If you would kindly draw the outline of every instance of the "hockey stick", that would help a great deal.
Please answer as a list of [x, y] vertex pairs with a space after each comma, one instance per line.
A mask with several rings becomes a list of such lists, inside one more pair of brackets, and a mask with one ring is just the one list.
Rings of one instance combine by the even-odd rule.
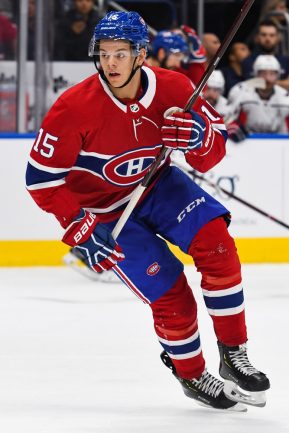
[[[244, 4], [235, 20], [229, 30], [226, 36], [215, 55], [209, 64], [204, 74], [184, 108], [184, 111], [188, 111], [193, 106], [203, 89], [212, 73], [216, 68], [218, 64], [246, 16], [255, 0], [245, 0]], [[114, 239], [116, 239], [121, 231], [143, 193], [148, 186], [152, 178], [156, 172], [163, 159], [166, 155], [171, 153], [171, 150], [163, 146], [159, 154], [142, 181], [137, 187], [134, 192], [124, 211], [112, 232]]]
[[195, 179], [195, 178], [204, 181], [208, 185], [213, 188], [218, 192], [218, 190], [222, 191], [224, 193], [229, 197], [230, 197], [246, 206], [274, 222], [288, 229], [289, 229], [289, 225], [280, 220], [250, 203], [230, 192], [224, 188], [214, 183], [203, 176], [196, 174], [195, 170], [191, 170], [193, 171], [188, 171], [189, 176]]

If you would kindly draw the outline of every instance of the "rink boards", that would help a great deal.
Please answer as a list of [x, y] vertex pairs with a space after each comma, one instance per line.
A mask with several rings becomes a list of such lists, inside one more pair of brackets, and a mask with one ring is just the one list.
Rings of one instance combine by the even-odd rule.
[[[269, 218], [269, 214], [289, 225], [289, 137], [252, 137], [239, 145], [228, 143], [226, 157], [217, 167], [204, 175], [211, 182], [241, 198], [268, 214], [268, 218], [227, 196], [218, 188], [209, 187], [203, 181], [201, 186], [223, 203], [232, 212], [232, 221], [229, 232], [235, 237], [242, 263], [277, 262], [289, 262], [289, 230]], [[38, 208], [25, 189], [25, 173], [28, 156], [34, 139], [33, 136], [1, 135], [0, 141], [2, 160], [1, 192], [2, 208], [0, 219], [0, 266], [60, 265], [68, 247], [60, 242], [63, 231], [53, 216], [45, 213]], [[192, 263], [192, 259], [171, 245], [174, 252], [186, 263]]]

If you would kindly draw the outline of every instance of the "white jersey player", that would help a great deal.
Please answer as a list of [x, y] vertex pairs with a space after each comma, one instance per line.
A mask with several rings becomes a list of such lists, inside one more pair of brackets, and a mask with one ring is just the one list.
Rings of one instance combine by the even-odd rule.
[[207, 85], [204, 91], [204, 97], [215, 109], [215, 110], [225, 118], [229, 112], [229, 108], [227, 99], [223, 95], [225, 87], [225, 80], [223, 75], [220, 70], [214, 70], [208, 80]]
[[253, 66], [255, 76], [265, 79], [265, 88], [260, 88], [252, 89], [252, 86], [247, 84], [246, 82], [240, 83], [234, 86], [229, 93], [228, 99], [233, 115], [235, 119], [240, 118], [241, 123], [245, 126], [248, 131], [252, 133], [288, 133], [287, 121], [289, 114], [289, 96], [287, 91], [276, 84], [280, 74], [281, 68], [277, 59], [272, 55], [259, 55], [256, 59]]

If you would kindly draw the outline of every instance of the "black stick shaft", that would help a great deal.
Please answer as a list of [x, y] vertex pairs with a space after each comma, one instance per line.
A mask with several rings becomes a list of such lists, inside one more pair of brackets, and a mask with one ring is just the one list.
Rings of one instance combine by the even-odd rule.
[[[226, 36], [212, 60], [210, 62], [204, 74], [184, 108], [184, 111], [188, 111], [193, 105], [203, 89], [212, 73], [215, 69], [224, 53], [235, 35], [250, 9], [255, 0], [245, 0], [243, 5], [237, 17], [230, 28]], [[119, 220], [112, 232], [114, 239], [116, 239], [138, 202], [141, 196], [150, 183], [152, 178], [156, 172], [165, 156], [166, 152], [171, 152], [171, 150], [163, 146], [159, 154], [140, 184], [138, 185]]]
[[[191, 97], [188, 101], [183, 111], [188, 111], [193, 106], [203, 89], [212, 73], [215, 69], [241, 25], [248, 13], [255, 0], [246, 0], [243, 5], [238, 15], [229, 30], [225, 38], [222, 42], [218, 50], [213, 58], [209, 64], [202, 78], [195, 89]], [[160, 164], [166, 153], [167, 148], [163, 146], [159, 154], [141, 183], [142, 187], [147, 187]]]
[[273, 216], [252, 204], [230, 192], [224, 188], [216, 184], [204, 177], [195, 173], [193, 170], [190, 174], [191, 174], [193, 178], [196, 178], [203, 181], [209, 185], [209, 186], [214, 188], [223, 192], [230, 197], [246, 206], [274, 222], [284, 227], [285, 228], [289, 229], [289, 225]]

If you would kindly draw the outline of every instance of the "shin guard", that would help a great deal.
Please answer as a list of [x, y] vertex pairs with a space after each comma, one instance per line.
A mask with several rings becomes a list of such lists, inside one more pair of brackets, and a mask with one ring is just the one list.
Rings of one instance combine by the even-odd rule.
[[201, 285], [206, 306], [209, 313], [213, 321], [215, 333], [219, 341], [226, 345], [231, 346], [242, 344], [247, 340], [241, 272], [241, 267], [233, 238], [229, 235], [224, 218], [220, 217], [209, 222], [197, 233], [190, 246], [189, 253], [193, 258], [197, 269], [202, 275]]
[[178, 375], [183, 378], [190, 379], [198, 377], [201, 375], [205, 367], [205, 363], [203, 358], [197, 322], [197, 306], [192, 291], [188, 285], [185, 275], [182, 273], [172, 288], [156, 301], [150, 305], [153, 314], [155, 331], [162, 346], [169, 355], [176, 369]]

